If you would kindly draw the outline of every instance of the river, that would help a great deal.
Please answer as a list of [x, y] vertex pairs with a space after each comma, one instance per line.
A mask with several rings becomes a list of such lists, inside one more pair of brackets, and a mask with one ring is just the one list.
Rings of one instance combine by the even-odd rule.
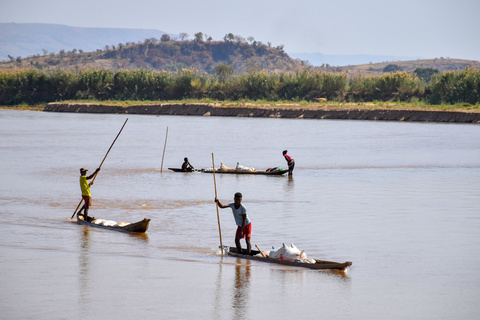
[[[2, 319], [308, 319], [478, 319], [480, 311], [480, 125], [365, 121], [89, 114], [0, 110], [0, 146], [2, 177], [0, 184], [0, 221], [4, 231], [0, 233], [0, 307]], [[186, 156], [196, 168], [212, 167], [212, 152], [217, 165], [254, 167], [259, 170], [287, 164], [281, 155], [284, 148], [296, 160], [293, 176], [216, 175], [217, 195], [222, 202], [232, 201], [235, 192], [240, 191], [252, 222], [252, 243], [265, 250], [293, 243], [310, 257], [341, 262], [352, 261], [353, 265], [345, 272], [317, 271], [244, 260], [218, 254], [219, 239], [213, 175], [205, 173], [173, 173], [167, 167], [179, 167]], [[82, 226], [70, 219], [80, 199], [79, 168], [86, 167], [92, 172], [97, 168], [127, 117], [128, 122], [106, 159], [91, 189], [93, 201], [90, 216], [118, 221], [136, 221], [150, 217], [150, 227], [146, 235], [133, 235]], [[234, 245], [235, 225], [230, 209], [219, 209], [223, 244]], [[162, 163], [167, 127], [168, 137]]]

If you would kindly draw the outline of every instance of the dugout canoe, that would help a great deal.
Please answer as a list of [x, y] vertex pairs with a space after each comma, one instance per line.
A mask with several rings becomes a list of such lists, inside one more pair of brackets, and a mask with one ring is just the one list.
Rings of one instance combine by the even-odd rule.
[[184, 171], [180, 168], [168, 168], [168, 169], [173, 171], [176, 172], [190, 173], [195, 172], [202, 172], [203, 170], [194, 169], [189, 171]]
[[[215, 170], [216, 175], [217, 174], [235, 174], [266, 175], [282, 175], [288, 172], [288, 170], [266, 171], [247, 171], [227, 170], [229, 171], [218, 169], [220, 170]], [[213, 170], [201, 169], [195, 169], [192, 171], [188, 171], [184, 172], [181, 168], [167, 168], [170, 170], [177, 172], [189, 173], [194, 172], [213, 173]]]
[[99, 228], [117, 231], [121, 232], [134, 233], [145, 233], [149, 227], [149, 223], [151, 219], [144, 219], [135, 223], [131, 223], [121, 222], [117, 224], [102, 224], [101, 222], [108, 221], [103, 219], [98, 219], [89, 217], [88, 221], [85, 221], [82, 214], [77, 214], [77, 223], [81, 225], [86, 225]]
[[242, 253], [238, 253], [237, 247], [224, 246], [224, 250], [226, 254], [232, 256], [245, 259], [260, 261], [295, 267], [299, 267], [311, 269], [324, 270], [344, 270], [353, 264], [348, 261], [343, 263], [314, 259], [316, 263], [307, 263], [284, 260], [275, 259], [268, 257], [264, 257], [260, 255], [260, 251], [255, 250], [251, 250], [251, 254], [248, 256], [246, 249], [242, 249]]

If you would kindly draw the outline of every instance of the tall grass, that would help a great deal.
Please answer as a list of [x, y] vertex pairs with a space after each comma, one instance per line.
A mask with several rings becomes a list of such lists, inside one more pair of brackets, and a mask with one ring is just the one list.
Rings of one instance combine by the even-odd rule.
[[428, 99], [430, 103], [435, 104], [445, 103], [450, 104], [461, 103], [463, 102], [471, 104], [476, 104], [480, 103], [480, 69], [468, 68], [459, 72], [457, 71], [450, 71], [434, 75], [430, 84], [429, 89]]
[[205, 99], [237, 101], [241, 100], [290, 101], [315, 101], [318, 97], [336, 101], [364, 102], [373, 101], [422, 101], [434, 104], [480, 103], [480, 70], [471, 68], [461, 71], [452, 71], [435, 75], [429, 85], [414, 74], [405, 72], [389, 73], [377, 76], [357, 76], [350, 78], [344, 73], [327, 73], [308, 70], [295, 73], [283, 73], [277, 74], [260, 71], [220, 78], [190, 69], [174, 72], [143, 70], [131, 70], [117, 71], [90, 69], [72, 72], [59, 70], [48, 73], [34, 69], [4, 70], [0, 71], [0, 105], [33, 104], [67, 100], [138, 100], [143, 101], [195, 99]]
[[347, 97], [351, 101], [388, 101], [392, 100], [401, 101], [408, 101], [414, 97], [418, 99], [423, 97], [426, 84], [414, 74], [403, 72], [397, 72], [395, 73], [388, 73], [378, 76], [357, 76], [350, 79]]

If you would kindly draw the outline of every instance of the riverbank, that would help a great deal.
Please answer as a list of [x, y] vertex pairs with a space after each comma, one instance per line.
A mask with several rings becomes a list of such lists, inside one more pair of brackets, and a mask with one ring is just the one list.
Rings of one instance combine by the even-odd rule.
[[480, 113], [464, 111], [440, 111], [399, 109], [377, 108], [373, 109], [363, 108], [351, 108], [324, 106], [271, 106], [251, 105], [230, 107], [211, 103], [176, 103], [154, 104], [140, 104], [124, 106], [90, 103], [49, 103], [42, 111], [51, 112], [90, 113], [136, 114], [159, 115], [206, 116], [244, 117], [288, 118], [305, 119], [326, 119], [359, 120], [398, 121], [469, 123], [480, 123]]

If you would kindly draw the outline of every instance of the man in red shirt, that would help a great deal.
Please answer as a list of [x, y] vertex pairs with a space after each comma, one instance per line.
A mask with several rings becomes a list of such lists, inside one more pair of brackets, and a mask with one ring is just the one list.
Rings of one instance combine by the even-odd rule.
[[285, 150], [283, 152], [283, 157], [284, 155], [286, 162], [287, 160], [288, 167], [288, 171], [289, 171], [288, 175], [291, 176], [292, 176], [294, 167], [295, 166], [295, 162], [293, 158], [286, 153], [289, 151]]

